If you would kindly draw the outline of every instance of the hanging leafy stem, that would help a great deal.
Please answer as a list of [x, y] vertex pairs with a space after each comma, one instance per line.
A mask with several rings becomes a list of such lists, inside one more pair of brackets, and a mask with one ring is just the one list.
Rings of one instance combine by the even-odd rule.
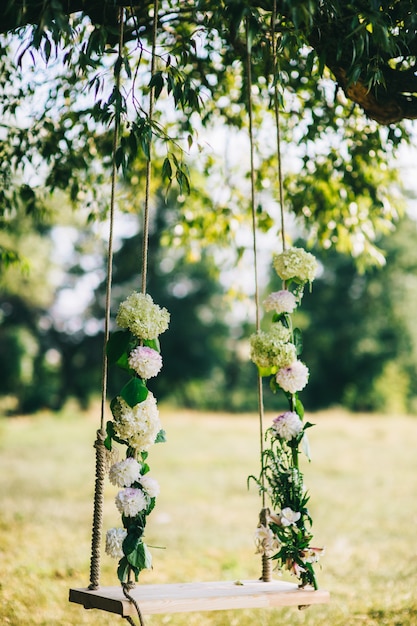
[[323, 549], [310, 546], [312, 535], [310, 531], [312, 520], [307, 506], [309, 499], [299, 465], [300, 446], [308, 456], [308, 448], [306, 430], [313, 425], [304, 421], [304, 408], [298, 394], [307, 385], [309, 374], [308, 367], [298, 358], [302, 351], [301, 331], [293, 326], [291, 316], [301, 301], [305, 284], [314, 281], [318, 265], [314, 256], [298, 248], [291, 248], [275, 256], [273, 263], [278, 276], [283, 280], [283, 289], [269, 295], [264, 302], [265, 311], [274, 311], [270, 331], [259, 331], [251, 337], [251, 359], [257, 366], [261, 376], [270, 378], [270, 388], [275, 393], [281, 390], [288, 400], [289, 410], [275, 418], [265, 434], [266, 445], [263, 451], [261, 476], [255, 479], [261, 491], [265, 491], [270, 499], [271, 507], [266, 516], [266, 524], [260, 523], [256, 532], [257, 551], [276, 561], [278, 569], [286, 569], [298, 578], [301, 586], [312, 585], [316, 590], [317, 586], [313, 565], [318, 559]]
[[107, 346], [108, 364], [115, 364], [129, 373], [130, 379], [110, 404], [114, 420], [107, 422], [107, 436], [104, 444], [109, 451], [113, 451], [115, 442], [126, 447], [126, 458], [111, 465], [109, 473], [110, 482], [121, 489], [114, 500], [121, 515], [123, 527], [108, 530], [106, 536], [106, 553], [119, 560], [118, 577], [122, 583], [129, 582], [131, 572], [136, 580], [143, 569], [150, 568], [152, 561], [150, 553], [143, 539], [147, 518], [154, 508], [159, 489], [158, 483], [151, 475], [147, 461], [149, 448], [155, 443], [165, 441], [165, 434], [160, 422], [156, 399], [147, 387], [147, 381], [158, 374], [162, 366], [158, 336], [168, 328], [170, 316], [167, 310], [156, 305], [149, 294], [134, 292], [119, 306], [116, 321], [121, 329], [110, 336]]

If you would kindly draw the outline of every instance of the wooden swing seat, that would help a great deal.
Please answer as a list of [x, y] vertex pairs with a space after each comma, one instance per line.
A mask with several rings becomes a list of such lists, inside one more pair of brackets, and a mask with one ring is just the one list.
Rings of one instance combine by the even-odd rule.
[[[222, 582], [204, 582], [136, 585], [129, 593], [135, 600], [139, 606], [142, 614], [157, 614], [225, 610], [282, 607], [287, 606], [305, 606], [329, 602], [329, 592], [310, 588], [299, 588], [296, 584], [282, 581], [263, 582], [262, 580], [250, 580], [248, 581]], [[70, 589], [69, 601], [83, 605], [87, 609], [99, 609], [125, 617], [136, 617], [135, 605], [125, 597], [121, 586], [115, 587], [102, 587], [97, 590], [90, 590], [86, 588]]]

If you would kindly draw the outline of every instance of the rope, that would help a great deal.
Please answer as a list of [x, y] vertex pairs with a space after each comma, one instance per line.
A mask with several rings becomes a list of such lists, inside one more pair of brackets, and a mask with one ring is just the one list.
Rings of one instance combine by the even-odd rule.
[[277, 7], [276, 0], [274, 0], [271, 21], [272, 60], [273, 66], [274, 104], [274, 108], [276, 135], [278, 170], [279, 192], [280, 213], [281, 221], [281, 231], [282, 247], [284, 251], [286, 248], [286, 242], [284, 220], [284, 201], [283, 180], [281, 154], [280, 112], [279, 111], [279, 96], [277, 79], [278, 75], [277, 48], [277, 42], [275, 34], [275, 27], [277, 15]]
[[[151, 140], [149, 143], [149, 153], [146, 165], [146, 177], [144, 207], [142, 247], [142, 276], [141, 287], [142, 293], [146, 293], [147, 285], [148, 251], [149, 245], [149, 216], [150, 212], [149, 207], [151, 179], [151, 168], [152, 164], [151, 151]], [[154, 0], [153, 9], [153, 26], [152, 39], [151, 62], [151, 77], [153, 77], [155, 72], [156, 58], [157, 27], [158, 23], [158, 0]], [[145, 624], [139, 605], [133, 596], [128, 591], [135, 586], [134, 582], [129, 581], [126, 583], [122, 583], [122, 589], [125, 596], [135, 607], [139, 620], [140, 626], [145, 626]], [[154, 104], [154, 87], [150, 88], [149, 100], [148, 121], [152, 124]], [[124, 619], [133, 626], [135, 626], [134, 620], [129, 616], [124, 616]]]
[[[148, 260], [149, 234], [149, 207], [151, 176], [151, 167], [152, 163], [151, 156], [151, 145], [149, 145], [149, 154], [146, 166], [146, 181], [143, 226], [142, 255], [142, 293], [146, 293]], [[153, 11], [154, 15], [153, 24], [152, 40], [151, 63], [151, 77], [153, 77], [155, 72], [156, 58], [156, 43], [157, 37], [158, 11], [159, 5], [158, 0], [154, 0]], [[151, 87], [149, 97], [149, 104], [148, 119], [152, 124], [154, 104], [154, 87]]]
[[[247, 72], [247, 86], [250, 154], [251, 203], [252, 233], [254, 264], [255, 301], [256, 313], [256, 331], [259, 332], [260, 328], [260, 315], [259, 292], [257, 243], [257, 238], [255, 196], [255, 177], [254, 154], [253, 121], [253, 107], [251, 87], [252, 83], [251, 60], [251, 53], [249, 47], [248, 29], [246, 30]], [[261, 485], [262, 511], [265, 511], [266, 507], [264, 469], [264, 409], [262, 379], [258, 371], [257, 379], [259, 422], [260, 450], [261, 474]], [[270, 559], [266, 555], [262, 555], [262, 581], [269, 582], [272, 577], [272, 567]]]
[[[100, 429], [97, 433], [97, 439], [94, 445], [96, 452], [96, 472], [91, 552], [90, 571], [90, 589], [97, 589], [100, 585], [100, 551], [102, 532], [102, 524], [104, 500], [104, 480], [106, 471], [104, 441], [105, 437], [104, 420], [107, 391], [107, 359], [106, 348], [109, 337], [113, 256], [113, 239], [114, 223], [116, 176], [117, 175], [116, 152], [120, 128], [120, 113], [116, 111], [113, 136], [112, 157], [111, 190], [109, 226], [109, 237], [107, 255], [107, 268], [105, 314], [105, 321], [102, 368], [101, 406]], [[124, 8], [119, 8], [119, 58], [120, 60], [123, 44], [123, 24]], [[116, 74], [116, 88], [120, 89], [120, 69]]]
[[[129, 582], [122, 584], [122, 589], [125, 596], [130, 602], [134, 605], [138, 615], [140, 626], [146, 626], [139, 606], [137, 602], [133, 596], [129, 594], [129, 590], [134, 587], [134, 583]], [[133, 620], [130, 616], [124, 616], [124, 620], [125, 619], [133, 626], [135, 626], [135, 622]]]

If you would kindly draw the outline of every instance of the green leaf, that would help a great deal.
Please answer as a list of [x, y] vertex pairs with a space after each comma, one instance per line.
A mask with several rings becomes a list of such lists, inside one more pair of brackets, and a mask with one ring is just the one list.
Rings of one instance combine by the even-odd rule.
[[160, 343], [158, 338], [154, 338], [156, 339], [144, 340], [143, 342], [144, 346], [150, 347], [151, 348], [160, 353]]
[[106, 353], [110, 364], [114, 364], [118, 362], [121, 357], [128, 351], [128, 347], [131, 339], [131, 335], [129, 331], [118, 331], [111, 334], [106, 346]]
[[158, 433], [156, 439], [155, 438], [155, 443], [167, 442], [166, 435], [166, 431], [163, 429], [161, 429]]
[[134, 551], [133, 551], [126, 557], [130, 565], [139, 570], [150, 569], [152, 565], [152, 557], [146, 545], [140, 540]]
[[163, 76], [161, 71], [158, 71], [152, 76], [149, 85], [150, 88], [154, 87], [154, 92], [155, 98], [158, 98], [162, 90], [164, 85], [164, 81]]
[[305, 410], [303, 404], [299, 398], [297, 397], [296, 401], [295, 402], [295, 411], [300, 418], [303, 419]]
[[107, 435], [104, 441], [104, 445], [106, 449], [111, 450], [112, 448], [112, 440], [114, 437], [114, 425], [112, 421], [108, 421], [106, 425], [106, 431]]
[[258, 372], [261, 377], [267, 377], [272, 376], [277, 373], [277, 368], [276, 366], [270, 367], [259, 367], [258, 365]]
[[130, 568], [129, 563], [126, 557], [123, 557], [119, 562], [119, 567], [118, 565], [117, 573], [118, 579], [122, 582], [127, 582], [128, 575], [129, 571]]
[[295, 328], [293, 332], [293, 341], [296, 348], [297, 357], [298, 356], [302, 353], [303, 347], [303, 342], [301, 330], [299, 328]]
[[148, 390], [146, 386], [143, 381], [137, 378], [133, 378], [121, 389], [120, 395], [131, 408], [138, 404], [142, 402], [147, 398], [148, 394]]

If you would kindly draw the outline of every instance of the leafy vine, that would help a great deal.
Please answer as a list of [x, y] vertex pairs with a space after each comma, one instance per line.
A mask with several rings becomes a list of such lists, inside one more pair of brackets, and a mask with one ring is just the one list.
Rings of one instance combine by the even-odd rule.
[[276, 417], [265, 433], [266, 446], [263, 451], [261, 475], [257, 478], [253, 477], [261, 490], [268, 495], [271, 505], [264, 520], [260, 521], [255, 536], [257, 552], [265, 555], [277, 562], [278, 569], [291, 571], [299, 580], [301, 586], [311, 585], [317, 589], [314, 566], [323, 550], [311, 546], [312, 535], [311, 531], [312, 519], [308, 509], [309, 495], [305, 488], [303, 476], [299, 466], [300, 447], [309, 456], [306, 430], [313, 425], [304, 421], [304, 408], [298, 394], [307, 385], [309, 374], [308, 367], [298, 358], [302, 351], [302, 341], [300, 329], [293, 327], [291, 316], [301, 301], [305, 284], [313, 282], [317, 269], [317, 262], [313, 255], [298, 248], [292, 248], [274, 257], [274, 267], [278, 275], [283, 281], [283, 289], [270, 294], [264, 302], [265, 310], [274, 312], [270, 331], [259, 331], [251, 337], [251, 359], [257, 365], [260, 376], [270, 378], [270, 389], [275, 393], [280, 390], [285, 394], [289, 404], [289, 410]]

